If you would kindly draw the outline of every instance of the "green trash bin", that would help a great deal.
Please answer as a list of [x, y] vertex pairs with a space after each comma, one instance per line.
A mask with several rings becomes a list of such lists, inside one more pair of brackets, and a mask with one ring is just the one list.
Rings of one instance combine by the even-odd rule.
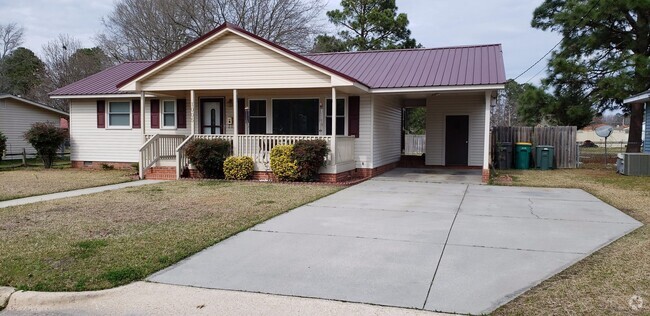
[[544, 170], [554, 169], [554, 146], [541, 145], [536, 147], [535, 164], [537, 169]]
[[532, 147], [532, 143], [522, 142], [517, 142], [515, 146], [515, 169], [529, 169], [530, 165], [530, 158]]

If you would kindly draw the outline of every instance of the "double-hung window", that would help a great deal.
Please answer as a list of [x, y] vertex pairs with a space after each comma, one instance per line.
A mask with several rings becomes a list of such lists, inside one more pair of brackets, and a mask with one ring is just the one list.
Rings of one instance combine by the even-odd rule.
[[[336, 135], [345, 135], [345, 99], [337, 99], [336, 106]], [[332, 132], [332, 100], [327, 98], [327, 107], [326, 130], [326, 134], [331, 136]]]
[[162, 108], [162, 128], [176, 128], [177, 115], [176, 104], [176, 100], [164, 100]]
[[266, 134], [266, 123], [267, 119], [266, 108], [266, 100], [249, 100], [249, 134]]
[[131, 127], [131, 106], [130, 102], [126, 101], [110, 101], [108, 108], [108, 127], [127, 128]]

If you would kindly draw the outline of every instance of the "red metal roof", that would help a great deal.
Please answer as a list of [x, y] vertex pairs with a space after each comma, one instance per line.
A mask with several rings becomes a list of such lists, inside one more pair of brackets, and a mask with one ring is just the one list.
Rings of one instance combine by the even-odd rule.
[[50, 95], [54, 96], [77, 95], [122, 94], [133, 92], [118, 91], [119, 87], [153, 69], [165, 61], [198, 44], [212, 35], [226, 28], [240, 32], [260, 40], [317, 67], [352, 81], [358, 82], [370, 88], [407, 88], [449, 86], [502, 84], [506, 82], [501, 45], [497, 44], [491, 45], [449, 47], [445, 48], [415, 49], [376, 51], [329, 53], [300, 55], [231, 24], [225, 24], [158, 61], [133, 61], [118, 65], [54, 91]]
[[354, 52], [311, 54], [304, 55], [320, 64], [330, 67], [356, 79], [371, 88], [402, 88], [448, 86], [504, 84], [506, 80], [501, 45], [466, 46], [441, 48]]
[[130, 61], [112, 67], [56, 90], [48, 94], [54, 96], [77, 95], [92, 95], [115, 94], [125, 94], [134, 92], [122, 91], [118, 91], [117, 84], [136, 73], [152, 65], [156, 61]]

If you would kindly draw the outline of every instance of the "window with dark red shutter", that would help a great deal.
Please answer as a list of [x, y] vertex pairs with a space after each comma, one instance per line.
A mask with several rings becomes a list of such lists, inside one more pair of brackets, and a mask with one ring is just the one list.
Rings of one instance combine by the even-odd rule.
[[104, 100], [97, 100], [97, 128], [105, 128], [106, 121], [105, 116], [106, 115], [105, 102]]
[[132, 128], [137, 129], [141, 128], [141, 113], [140, 100], [138, 99], [133, 99], [131, 105], [132, 103]]
[[177, 99], [177, 104], [176, 102], [177, 110], [177, 128], [187, 128], [186, 103], [186, 99]]
[[160, 101], [157, 99], [153, 99], [150, 101], [151, 105], [151, 113], [150, 117], [151, 121], [151, 127], [152, 129], [156, 129], [160, 128]]
[[352, 136], [353, 134], [357, 138], [359, 138], [359, 130], [360, 108], [360, 96], [350, 96], [348, 99], [348, 135]]

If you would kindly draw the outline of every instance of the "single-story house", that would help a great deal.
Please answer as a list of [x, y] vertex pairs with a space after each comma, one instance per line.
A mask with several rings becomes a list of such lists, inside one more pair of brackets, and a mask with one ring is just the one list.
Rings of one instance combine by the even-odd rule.
[[36, 122], [51, 122], [57, 126], [62, 127], [60, 122], [65, 121], [67, 126], [68, 113], [53, 108], [46, 105], [23, 98], [8, 94], [0, 94], [0, 130], [7, 138], [5, 159], [20, 159], [24, 149], [28, 155], [33, 155], [37, 152], [23, 137], [24, 133]]
[[644, 118], [643, 125], [643, 131], [642, 135], [643, 141], [643, 152], [650, 153], [650, 143], [647, 141], [650, 140], [650, 129], [647, 127], [650, 127], [650, 109], [648, 105], [650, 102], [650, 90], [644, 92], [630, 97], [624, 100], [624, 104], [641, 103], [645, 104]]
[[328, 163], [320, 172], [323, 181], [341, 181], [353, 175], [371, 176], [395, 167], [401, 156], [402, 108], [404, 104], [419, 104], [427, 107], [427, 134], [426, 165], [479, 168], [489, 175], [489, 137], [490, 107], [495, 102], [497, 90], [504, 88], [505, 75], [501, 44], [420, 49], [311, 54], [298, 54], [231, 24], [226, 23], [158, 61], [131, 61], [118, 65], [52, 92], [50, 97], [70, 99], [72, 163], [76, 167], [95, 167], [101, 164], [130, 167], [134, 163], [139, 163], [141, 177], [159, 177], [167, 172], [168, 177], [178, 178], [187, 173], [189, 165], [182, 148], [194, 138], [218, 138], [231, 140], [235, 156], [251, 156], [255, 163], [255, 178], [263, 178], [269, 175], [269, 151], [275, 144], [289, 144], [301, 139], [324, 139], [331, 145]]

